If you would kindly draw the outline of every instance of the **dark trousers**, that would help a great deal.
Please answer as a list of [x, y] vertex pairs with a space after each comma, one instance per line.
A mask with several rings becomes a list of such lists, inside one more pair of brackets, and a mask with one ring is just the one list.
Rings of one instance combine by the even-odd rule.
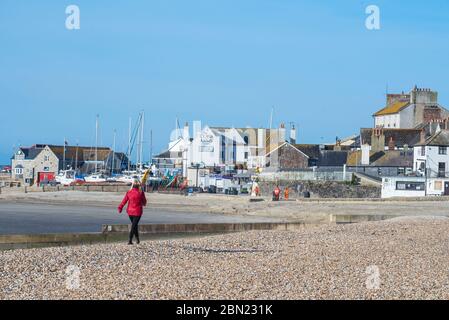
[[139, 222], [141, 217], [139, 216], [129, 216], [131, 223], [132, 223], [131, 228], [129, 235], [129, 242], [132, 242], [133, 236], [135, 236], [136, 240], [139, 241], [138, 224]]

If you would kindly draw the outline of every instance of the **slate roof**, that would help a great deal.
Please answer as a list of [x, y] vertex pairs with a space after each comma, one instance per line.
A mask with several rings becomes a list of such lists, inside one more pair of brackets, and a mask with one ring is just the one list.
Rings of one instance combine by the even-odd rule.
[[[396, 147], [402, 148], [404, 145], [413, 146], [417, 144], [420, 140], [421, 134], [421, 129], [398, 129], [382, 128], [383, 132], [385, 136], [385, 146], [388, 146], [392, 137]], [[372, 145], [371, 140], [373, 128], [362, 128], [360, 131], [361, 143]]]
[[429, 137], [425, 140], [425, 142], [418, 143], [417, 146], [449, 146], [449, 130], [442, 130], [437, 133]]
[[153, 159], [164, 159], [177, 158], [181, 158], [182, 156], [182, 152], [171, 152], [167, 150], [157, 155], [153, 156]]
[[345, 151], [344, 151], [322, 150], [320, 153], [320, 157], [319, 157], [317, 165], [320, 167], [326, 166], [330, 167], [331, 166], [343, 166], [347, 161], [348, 152], [346, 151]]
[[[413, 150], [406, 151], [400, 150], [385, 150], [387, 151], [370, 152], [370, 162], [369, 166], [376, 167], [413, 167]], [[362, 151], [358, 150], [359, 151], [353, 151], [348, 154], [347, 166], [361, 166]]]
[[20, 149], [23, 153], [26, 160], [31, 160], [36, 158], [38, 154], [42, 151], [42, 149], [38, 149], [31, 147], [28, 148], [22, 147]]
[[308, 156], [309, 158], [314, 159], [319, 159], [320, 157], [320, 146], [316, 144], [294, 144], [294, 146]]

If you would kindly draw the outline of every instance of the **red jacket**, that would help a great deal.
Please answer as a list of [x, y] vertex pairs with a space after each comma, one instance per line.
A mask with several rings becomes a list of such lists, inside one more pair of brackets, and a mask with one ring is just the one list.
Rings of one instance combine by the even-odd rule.
[[136, 188], [133, 188], [127, 192], [124, 198], [120, 204], [118, 208], [119, 213], [121, 213], [123, 209], [123, 208], [126, 204], [128, 201], [127, 212], [130, 217], [131, 216], [142, 216], [143, 212], [143, 206], [146, 206], [147, 202], [144, 192], [143, 192]]

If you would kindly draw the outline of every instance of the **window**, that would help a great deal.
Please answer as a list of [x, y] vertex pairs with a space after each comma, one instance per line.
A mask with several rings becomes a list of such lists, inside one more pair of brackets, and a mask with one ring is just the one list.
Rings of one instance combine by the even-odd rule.
[[425, 146], [421, 146], [421, 156], [425, 156]]
[[425, 183], [423, 182], [402, 182], [398, 181], [396, 184], [396, 190], [400, 190], [417, 191], [423, 191], [425, 187]]
[[245, 152], [244, 154], [244, 158], [247, 159], [248, 159], [248, 152]]
[[440, 145], [439, 150], [439, 154], [442, 155], [446, 155], [447, 153], [447, 147], [441, 147]]
[[44, 156], [44, 161], [49, 161], [49, 156], [47, 155]]
[[442, 162], [439, 162], [438, 165], [438, 177], [445, 177], [446, 173], [445, 174], [446, 170], [446, 163]]
[[16, 168], [15, 170], [15, 174], [18, 175], [22, 175], [23, 173], [23, 169], [21, 168]]

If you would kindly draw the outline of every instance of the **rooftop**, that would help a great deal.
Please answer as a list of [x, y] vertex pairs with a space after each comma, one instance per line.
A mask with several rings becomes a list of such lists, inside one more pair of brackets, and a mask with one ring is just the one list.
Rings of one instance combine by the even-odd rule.
[[378, 111], [373, 115], [375, 116], [379, 116], [386, 115], [395, 114], [399, 112], [411, 104], [410, 103], [409, 101], [399, 101], [391, 104]]
[[442, 130], [429, 137], [423, 142], [418, 143], [417, 146], [449, 146], [449, 130]]

